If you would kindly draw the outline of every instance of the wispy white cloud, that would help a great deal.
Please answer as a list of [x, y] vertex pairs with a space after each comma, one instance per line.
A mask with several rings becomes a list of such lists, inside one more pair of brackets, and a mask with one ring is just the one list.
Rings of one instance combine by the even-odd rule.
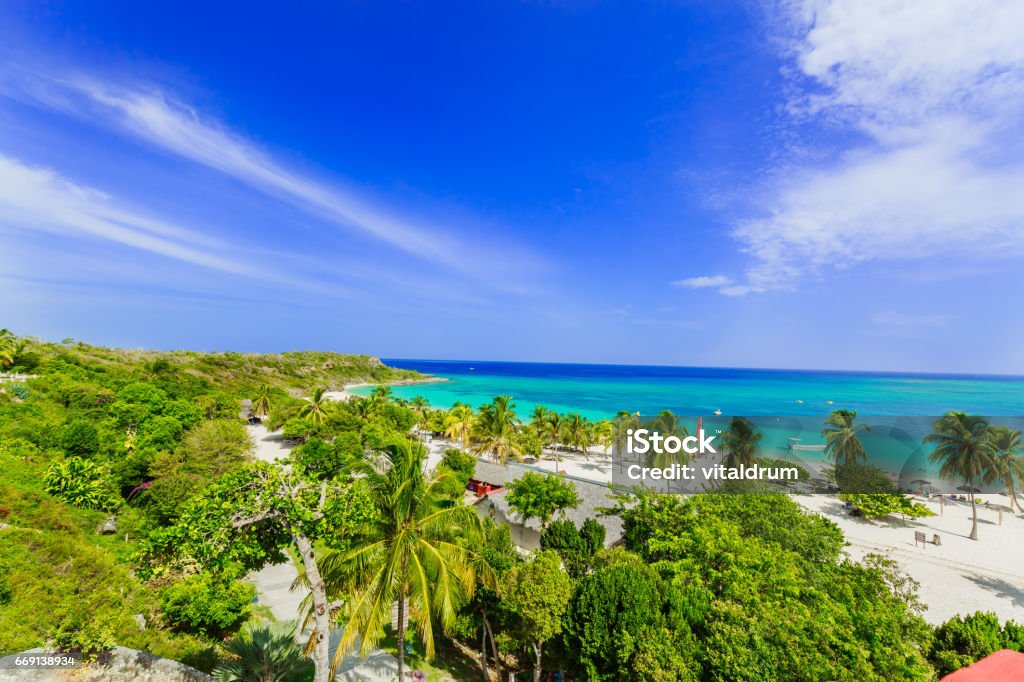
[[775, 169], [775, 180], [762, 189], [756, 217], [740, 221], [732, 234], [752, 260], [740, 285], [719, 289], [733, 295], [791, 288], [804, 277], [875, 260], [907, 260], [955, 254], [963, 260], [979, 261], [1024, 255], [1024, 147], [1019, 143], [1024, 117], [1024, 44], [1019, 35], [1024, 21], [1024, 4], [1014, 0], [866, 2], [858, 0], [809, 0], [782, 4], [788, 33], [786, 43], [802, 93], [788, 101], [793, 126], [828, 126], [836, 138], [862, 140], [823, 164], [798, 160]]
[[332, 226], [381, 240], [394, 248], [457, 273], [473, 276], [506, 291], [522, 291], [524, 274], [535, 271], [541, 263], [537, 256], [511, 244], [501, 244], [457, 233], [440, 224], [419, 218], [410, 218], [393, 209], [387, 209], [335, 181], [328, 182], [291, 169], [255, 143], [175, 96], [171, 91], [144, 84], [128, 84], [81, 75], [60, 78], [35, 72], [28, 75], [9, 69], [0, 85], [6, 94], [40, 106], [92, 120], [115, 129], [143, 143], [220, 172], [263, 193], [289, 203]]
[[732, 278], [722, 275], [715, 275], [713, 276], [699, 276], [677, 280], [670, 283], [674, 286], [684, 288], [698, 289], [707, 288], [718, 288], [726, 286], [732, 283]]
[[[221, 254], [240, 255], [240, 250], [202, 233], [146, 214], [119, 201], [105, 192], [71, 181], [52, 169], [29, 166], [14, 158], [0, 155], [0, 235], [47, 235], [64, 241], [62, 251], [73, 254], [84, 243], [120, 245], [209, 271], [266, 282], [275, 282], [334, 296], [343, 293], [339, 287], [328, 287], [278, 272], [266, 264]], [[9, 254], [24, 248], [24, 240], [18, 240], [19, 249], [5, 249]]]

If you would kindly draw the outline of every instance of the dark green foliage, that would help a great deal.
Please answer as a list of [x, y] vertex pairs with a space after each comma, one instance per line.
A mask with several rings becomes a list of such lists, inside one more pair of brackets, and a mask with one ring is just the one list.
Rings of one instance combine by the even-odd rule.
[[79, 457], [90, 458], [98, 454], [100, 448], [99, 435], [95, 425], [83, 419], [76, 419], [65, 427], [62, 439], [62, 447], [66, 455], [70, 457]]
[[206, 481], [200, 475], [193, 473], [174, 473], [153, 481], [145, 492], [148, 508], [158, 524], [163, 525], [173, 524], [178, 518], [184, 505], [205, 485]]
[[[314, 437], [292, 450], [291, 456], [295, 464], [304, 474], [320, 480], [333, 478], [345, 463], [345, 459], [338, 451], [336, 444], [329, 444], [318, 437]], [[355, 436], [357, 444], [359, 442], [358, 435], [350, 434]]]
[[255, 592], [252, 585], [224, 575], [208, 573], [187, 577], [172, 584], [163, 591], [160, 602], [162, 611], [170, 624], [180, 629], [217, 638], [234, 631], [248, 618], [250, 606]]
[[[635, 669], [639, 653], [648, 666], [664, 666], [666, 661], [682, 662], [670, 651], [659, 651], [650, 646], [653, 641], [666, 638], [675, 644], [670, 648], [676, 652], [686, 648], [675, 643], [689, 640], [689, 628], [685, 626], [670, 633], [665, 629], [667, 604], [661, 579], [650, 566], [619, 564], [603, 568], [583, 578], [575, 592], [566, 615], [563, 637], [565, 650], [573, 653], [573, 666], [585, 679], [595, 681], [636, 679]], [[692, 662], [691, 667], [699, 672], [697, 664]], [[642, 655], [640, 643], [646, 643]]]
[[469, 481], [474, 475], [477, 460], [474, 456], [459, 449], [451, 448], [445, 452], [441, 465], [454, 474], [445, 484], [448, 494], [454, 499], [460, 499], [466, 491]]
[[477, 459], [472, 455], [457, 448], [449, 448], [445, 452], [442, 462], [447, 468], [458, 475], [460, 479], [467, 483], [474, 476]]
[[811, 680], [832, 679], [881, 680], [931, 679], [932, 672], [923, 655], [930, 637], [929, 627], [919, 618], [914, 584], [896, 572], [895, 565], [878, 558], [860, 563], [840, 560], [843, 537], [833, 524], [805, 512], [786, 495], [697, 495], [682, 501], [641, 495], [634, 506], [618, 509], [627, 522], [628, 540], [662, 575], [668, 631], [675, 633], [692, 632], [700, 646], [690, 646], [688, 635], [681, 639], [679, 652], [704, 679]]
[[183, 424], [176, 417], [166, 416], [153, 416], [145, 421], [138, 431], [138, 446], [142, 448], [149, 448], [155, 450], [173, 450], [185, 431]]
[[945, 675], [968, 665], [1000, 649], [1010, 649], [1016, 651], [1024, 651], [1024, 627], [1010, 620], [1001, 626], [997, 616], [990, 612], [977, 612], [966, 616], [956, 616], [939, 626], [936, 630], [929, 657], [940, 675]]
[[591, 557], [604, 548], [606, 533], [605, 527], [592, 518], [587, 518], [584, 522], [580, 529], [580, 534]]
[[582, 578], [590, 568], [595, 553], [603, 547], [605, 529], [593, 519], [586, 519], [582, 530], [576, 528], [575, 524], [567, 519], [552, 521], [542, 533], [540, 542], [542, 549], [552, 549], [559, 555], [568, 574], [576, 579]]
[[870, 465], [850, 463], [837, 465], [833, 468], [825, 471], [826, 475], [835, 482], [841, 491], [859, 494], [893, 494], [897, 492], [895, 486], [886, 473], [880, 468]]
[[0, 606], [4, 606], [11, 602], [13, 592], [13, 588], [10, 581], [10, 566], [2, 559], [0, 559]]
[[294, 441], [297, 440], [303, 440], [309, 435], [312, 430], [312, 426], [307, 418], [293, 417], [284, 422], [282, 429], [282, 435], [285, 439]]

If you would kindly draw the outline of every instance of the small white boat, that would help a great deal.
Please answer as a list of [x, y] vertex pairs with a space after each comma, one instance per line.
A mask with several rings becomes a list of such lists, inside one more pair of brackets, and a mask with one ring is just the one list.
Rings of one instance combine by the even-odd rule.
[[719, 416], [723, 413], [722, 412], [720, 409], [715, 409], [713, 412], [714, 415]]

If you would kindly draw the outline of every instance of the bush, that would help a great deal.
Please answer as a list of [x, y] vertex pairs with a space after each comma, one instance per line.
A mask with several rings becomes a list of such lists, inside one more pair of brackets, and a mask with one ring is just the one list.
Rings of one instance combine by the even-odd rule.
[[477, 460], [474, 456], [459, 449], [453, 448], [449, 448], [445, 452], [442, 462], [444, 466], [456, 474], [463, 483], [463, 488], [474, 475]]
[[155, 519], [162, 524], [171, 525], [177, 520], [184, 506], [204, 486], [204, 481], [198, 474], [172, 474], [156, 480], [148, 488], [147, 497], [151, 511]]
[[71, 457], [63, 461], [53, 462], [47, 470], [43, 480], [47, 491], [71, 504], [86, 509], [113, 510], [120, 506], [121, 499], [104, 470], [93, 462], [76, 457]]
[[586, 542], [573, 522], [569, 519], [554, 520], [542, 533], [540, 543], [542, 549], [555, 551], [561, 559], [567, 573], [575, 579], [581, 578], [587, 572], [592, 554], [588, 549]]
[[0, 606], [4, 606], [10, 603], [13, 595], [13, 588], [11, 584], [9, 575], [10, 569], [5, 563], [0, 562]]
[[237, 638], [227, 643], [225, 647], [232, 658], [213, 671], [213, 677], [220, 682], [247, 682], [251, 680], [278, 680], [282, 682], [304, 682], [313, 678], [313, 662], [303, 654], [302, 648], [295, 640], [296, 627], [294, 623], [285, 622], [281, 623], [249, 623]]
[[98, 431], [93, 424], [85, 420], [79, 419], [71, 422], [65, 427], [62, 439], [62, 447], [66, 455], [70, 457], [94, 457], [100, 449], [100, 443]]
[[995, 613], [987, 612], [978, 612], [965, 616], [956, 616], [937, 627], [929, 657], [939, 675], [945, 675], [964, 667], [1001, 649], [1024, 650], [1024, 628], [1010, 620], [1002, 627]]
[[252, 585], [221, 575], [205, 573], [188, 577], [166, 588], [161, 597], [161, 608], [169, 623], [179, 629], [214, 637], [220, 637], [236, 630], [247, 620], [255, 591]]
[[303, 440], [308, 436], [312, 428], [310, 423], [307, 419], [299, 417], [294, 417], [286, 421], [282, 428], [282, 436], [288, 440]]
[[[291, 453], [291, 458], [299, 469], [309, 475], [320, 480], [333, 478], [340, 470], [344, 463], [335, 445], [329, 444], [318, 437], [312, 437], [305, 443], [293, 449]], [[358, 435], [346, 432], [346, 442], [352, 435], [359, 444]]]
[[60, 607], [57, 619], [58, 624], [49, 632], [50, 644], [54, 650], [64, 652], [80, 652], [88, 659], [99, 653], [111, 650], [116, 645], [116, 622], [110, 613], [95, 613], [80, 603]]

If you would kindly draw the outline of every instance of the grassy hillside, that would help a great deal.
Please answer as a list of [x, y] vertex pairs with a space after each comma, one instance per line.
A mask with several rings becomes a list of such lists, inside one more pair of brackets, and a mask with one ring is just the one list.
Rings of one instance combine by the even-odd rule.
[[[0, 655], [50, 643], [98, 648], [115, 643], [180, 660], [208, 670], [217, 661], [219, 641], [253, 613], [238, 575], [229, 575], [208, 589], [208, 601], [177, 605], [194, 623], [173, 622], [166, 605], [170, 585], [181, 576], [143, 582], [133, 573], [140, 543], [154, 529], [173, 522], [178, 509], [210, 480], [244, 461], [250, 440], [237, 419], [240, 401], [267, 385], [279, 410], [303, 404], [295, 397], [310, 395], [316, 388], [339, 389], [351, 383], [400, 381], [421, 378], [417, 373], [388, 367], [374, 357], [321, 352], [262, 354], [171, 352], [112, 349], [81, 343], [50, 343], [18, 338], [10, 342], [5, 370], [34, 375], [23, 382], [0, 384]], [[117, 533], [99, 534], [98, 528], [111, 514], [117, 517]], [[231, 596], [237, 606], [225, 613], [222, 595]]]

